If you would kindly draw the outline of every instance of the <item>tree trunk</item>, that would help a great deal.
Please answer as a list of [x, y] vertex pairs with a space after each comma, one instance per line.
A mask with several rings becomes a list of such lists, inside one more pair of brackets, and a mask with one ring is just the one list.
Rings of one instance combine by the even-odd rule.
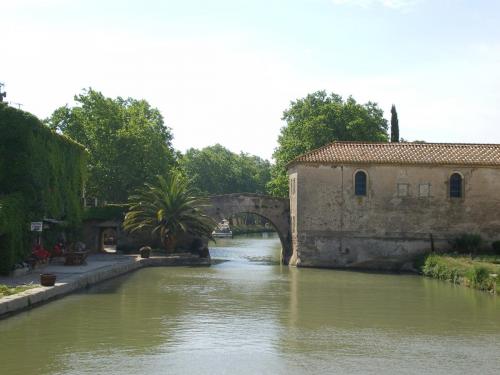
[[175, 248], [175, 238], [171, 236], [167, 236], [169, 237], [164, 238], [163, 243], [164, 246], [167, 254], [170, 254], [174, 252]]

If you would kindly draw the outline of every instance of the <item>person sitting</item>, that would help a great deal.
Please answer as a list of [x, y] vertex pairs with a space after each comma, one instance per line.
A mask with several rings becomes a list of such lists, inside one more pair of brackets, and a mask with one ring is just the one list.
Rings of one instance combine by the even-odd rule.
[[64, 245], [61, 241], [57, 243], [56, 243], [53, 248], [51, 254], [51, 259], [57, 257], [62, 257], [64, 254]]
[[38, 262], [43, 263], [47, 261], [50, 256], [50, 253], [46, 250], [45, 250], [41, 244], [37, 244], [33, 247], [32, 254], [32, 255]]

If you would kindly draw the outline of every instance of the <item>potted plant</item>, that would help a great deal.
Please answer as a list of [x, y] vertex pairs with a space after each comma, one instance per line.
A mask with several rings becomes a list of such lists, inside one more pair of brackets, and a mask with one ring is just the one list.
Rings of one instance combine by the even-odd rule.
[[45, 273], [40, 275], [40, 284], [43, 286], [55, 286], [56, 276], [57, 275], [49, 273]]
[[151, 247], [147, 246], [144, 246], [139, 249], [141, 258], [149, 258], [150, 256], [151, 251]]

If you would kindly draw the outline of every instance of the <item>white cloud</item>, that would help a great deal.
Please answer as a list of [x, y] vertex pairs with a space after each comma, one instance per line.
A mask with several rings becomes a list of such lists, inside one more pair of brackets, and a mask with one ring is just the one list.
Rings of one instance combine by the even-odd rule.
[[332, 0], [334, 4], [343, 5], [352, 5], [359, 6], [364, 8], [368, 8], [374, 6], [381, 6], [394, 9], [409, 9], [422, 2], [424, 0]]
[[384, 76], [332, 76], [324, 81], [325, 87], [331, 87], [344, 96], [351, 94], [361, 103], [369, 100], [376, 101], [385, 112], [385, 116], [389, 119], [390, 105], [395, 104], [398, 110], [401, 136], [408, 140], [424, 140], [430, 142], [500, 143], [500, 109], [497, 104], [499, 99], [498, 90], [500, 83], [500, 72], [497, 68], [500, 56], [500, 50], [493, 46], [482, 46], [483, 54], [475, 54], [475, 47], [469, 49], [471, 57], [466, 60], [450, 59], [439, 64], [435, 64], [428, 68], [418, 68]]
[[500, 43], [493, 44], [489, 43], [483, 43], [476, 46], [475, 51], [476, 52], [480, 54], [483, 59], [496, 63], [500, 63]]
[[105, 95], [144, 98], [161, 110], [174, 133], [174, 146], [180, 150], [220, 143], [236, 152], [243, 151], [270, 158], [282, 123], [280, 118], [289, 101], [307, 92], [287, 60], [272, 52], [245, 46], [244, 36], [169, 39], [165, 38], [145, 38], [141, 36], [108, 30], [92, 31], [68, 30], [64, 33], [40, 30], [36, 32], [18, 29], [15, 38], [3, 44], [8, 57], [0, 62], [1, 79], [7, 83], [8, 100], [22, 103], [24, 109], [42, 117], [49, 116], [54, 109], [69, 102], [81, 89], [89, 86], [102, 91]]
[[168, 125], [174, 129], [174, 146], [181, 150], [191, 147], [204, 147], [218, 142], [237, 152], [244, 151], [270, 158], [282, 123], [280, 117], [290, 101], [322, 88], [345, 96], [352, 94], [359, 102], [376, 101], [388, 116], [391, 103], [396, 104], [400, 118], [401, 134], [405, 139], [447, 142], [500, 142], [500, 128], [496, 129], [500, 119], [498, 88], [500, 84], [500, 44], [485, 44], [462, 51], [460, 56], [449, 57], [447, 61], [436, 61], [411, 69], [402, 67], [390, 75], [369, 75], [354, 71], [340, 72], [333, 67], [327, 74], [316, 73], [315, 63], [297, 62], [295, 56], [285, 56], [263, 47], [254, 47], [239, 33], [191, 38], [153, 36], [102, 28], [65, 27], [64, 32], [51, 28], [10, 22], [3, 26], [8, 35], [16, 35], [3, 41], [0, 63], [0, 81], [5, 82], [9, 101], [22, 103], [24, 109], [44, 118], [56, 108], [67, 103], [83, 88], [91, 86], [109, 96], [144, 98], [162, 111]]
[[71, 1], [65, 0], [0, 0], [0, 9], [5, 10], [3, 11], [10, 10], [14, 10], [18, 9], [19, 10], [28, 8], [32, 9], [33, 8], [39, 8], [52, 7], [66, 5], [73, 5], [77, 2], [82, 0], [69, 0]]
[[25, 109], [43, 118], [59, 106], [69, 102], [82, 88], [91, 86], [109, 96], [129, 96], [146, 99], [161, 110], [174, 132], [174, 146], [180, 150], [220, 143], [236, 152], [244, 151], [270, 158], [282, 124], [280, 117], [290, 101], [320, 89], [336, 92], [346, 97], [351, 94], [360, 102], [377, 101], [388, 117], [391, 104], [396, 104], [400, 118], [401, 134], [405, 139], [444, 142], [500, 142], [498, 95], [500, 72], [497, 68], [500, 56], [500, 48], [496, 45], [482, 45], [470, 49], [469, 60], [452, 59], [433, 65], [383, 76], [341, 73], [317, 74], [312, 68], [298, 71], [292, 59], [261, 48], [253, 48], [246, 44], [244, 36], [168, 39], [157, 39], [107, 30], [93, 31], [68, 30], [64, 33], [18, 29], [16, 39], [6, 40], [3, 46], [6, 58], [0, 60], [0, 80], [7, 84], [8, 100], [22, 103]]

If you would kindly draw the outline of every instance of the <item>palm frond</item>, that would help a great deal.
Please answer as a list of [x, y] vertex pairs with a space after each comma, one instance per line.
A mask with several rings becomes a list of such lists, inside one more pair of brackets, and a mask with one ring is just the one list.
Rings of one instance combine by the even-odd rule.
[[204, 213], [204, 209], [210, 206], [207, 199], [194, 196], [186, 181], [175, 174], [166, 177], [158, 176], [156, 183], [145, 183], [143, 188], [138, 190], [128, 198], [129, 210], [125, 216], [124, 229], [129, 232], [134, 232], [149, 229], [153, 234], [158, 235], [163, 242], [182, 233], [188, 233], [195, 236], [212, 239], [211, 233], [216, 225], [215, 221]]

